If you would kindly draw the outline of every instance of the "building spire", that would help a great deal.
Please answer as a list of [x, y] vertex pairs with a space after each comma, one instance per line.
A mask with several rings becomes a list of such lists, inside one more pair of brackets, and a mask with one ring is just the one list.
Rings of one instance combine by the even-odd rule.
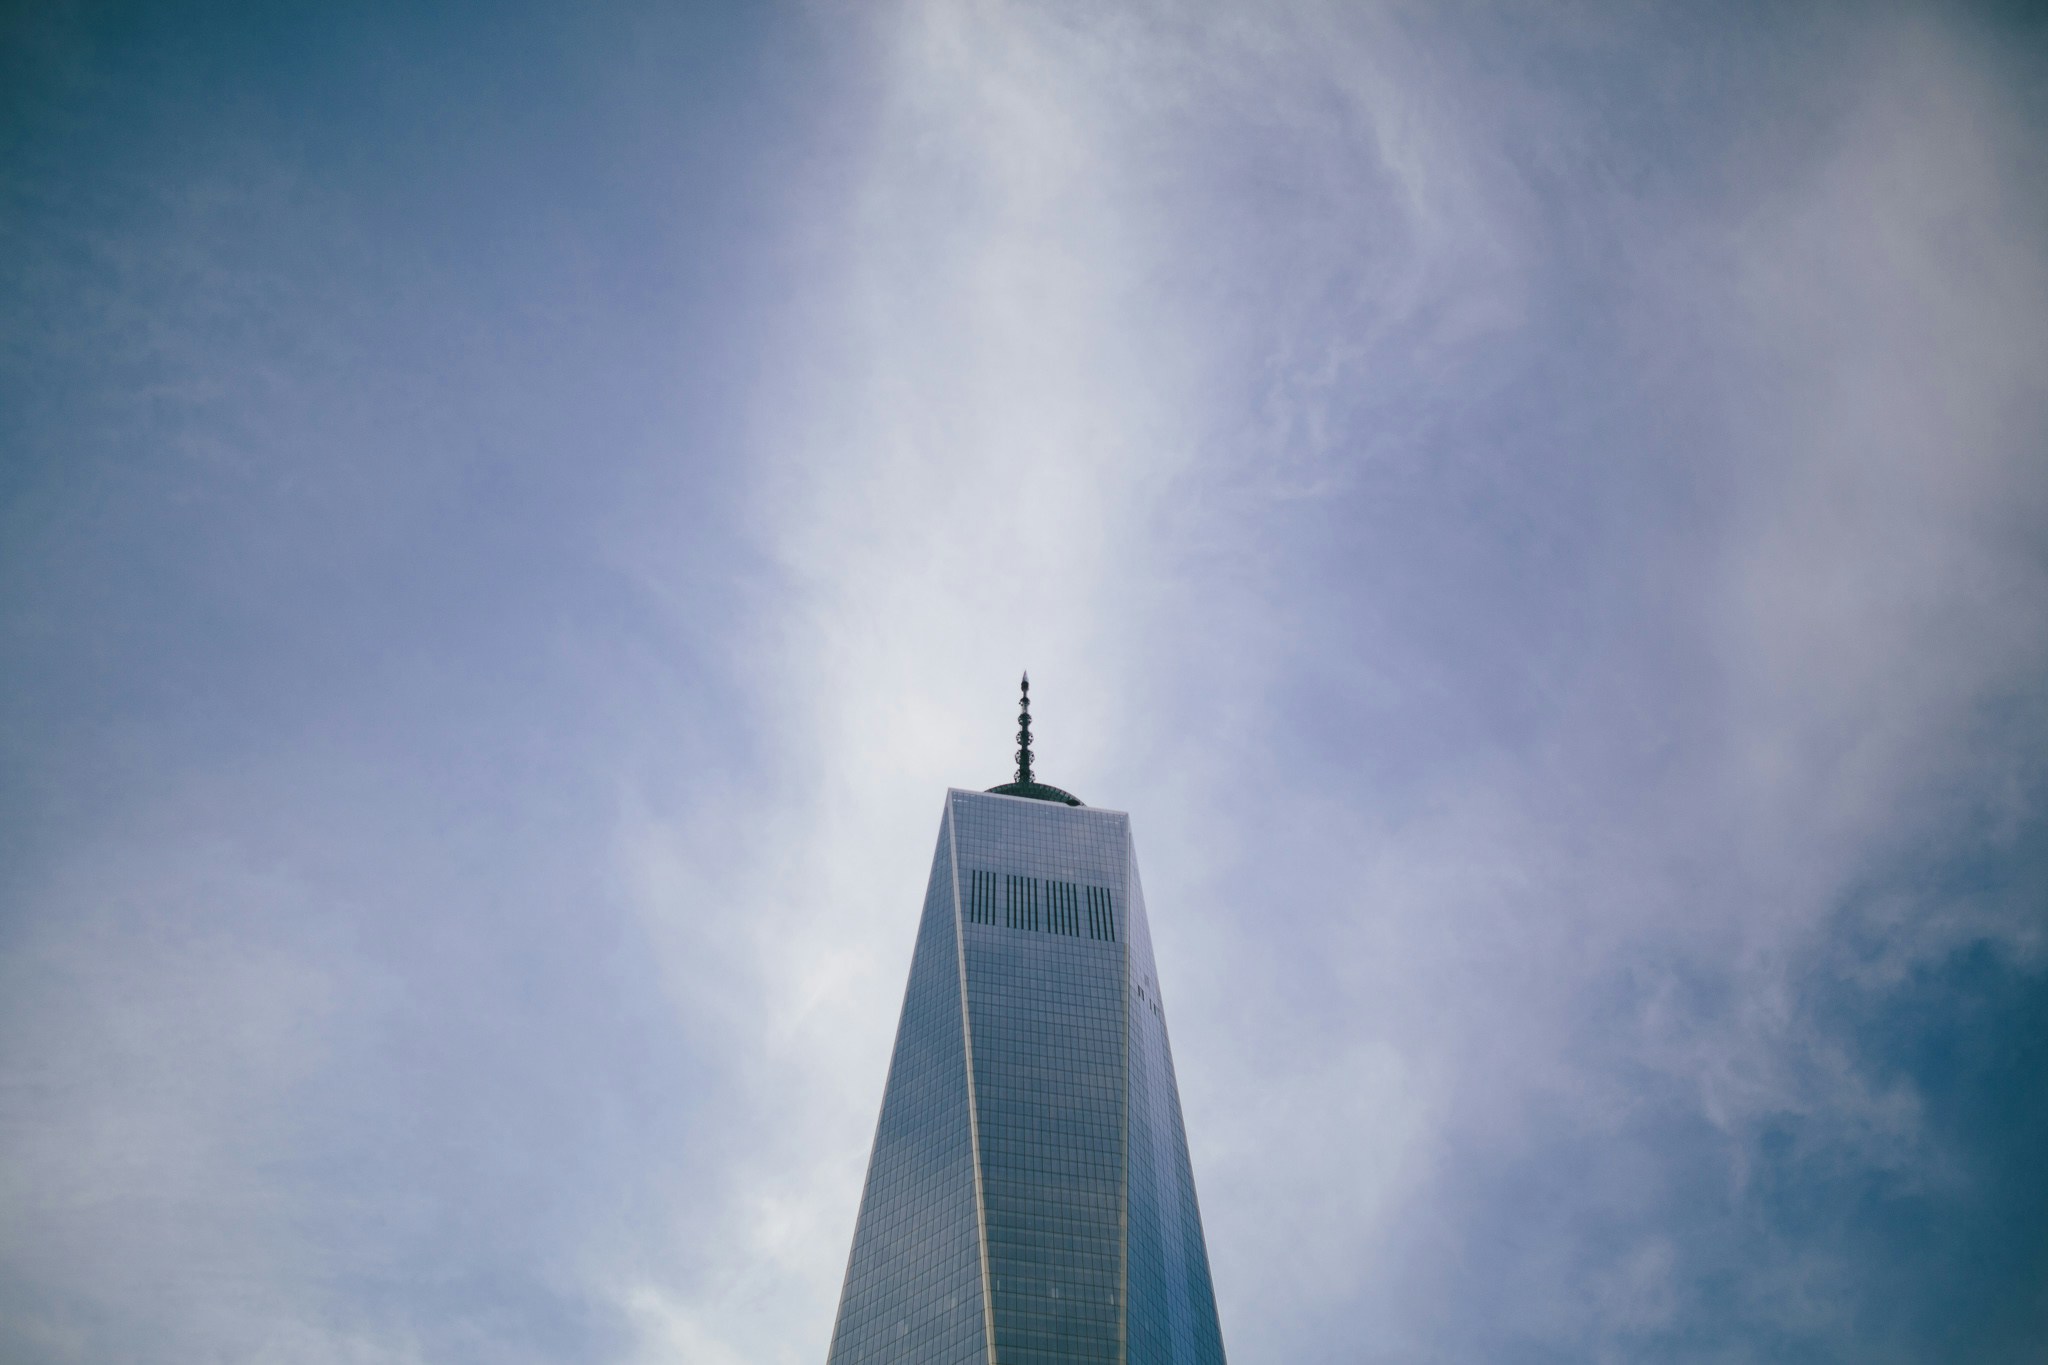
[[1014, 757], [1016, 765], [1014, 781], [988, 789], [991, 793], [1078, 806], [1082, 804], [1078, 798], [1063, 790], [1038, 781], [1035, 775], [1032, 747], [1029, 681], [1027, 673], [1020, 682], [1021, 691]]
[[1015, 782], [1027, 784], [1034, 782], [1033, 769], [1033, 756], [1031, 745], [1028, 671], [1022, 676], [1021, 687], [1020, 709], [1016, 739], [1019, 746], [1015, 754], [1017, 765]]

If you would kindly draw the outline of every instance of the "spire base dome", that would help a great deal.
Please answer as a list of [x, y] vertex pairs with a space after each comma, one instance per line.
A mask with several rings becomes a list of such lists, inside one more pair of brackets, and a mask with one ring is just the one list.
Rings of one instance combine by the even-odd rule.
[[985, 790], [990, 794], [995, 794], [1062, 803], [1072, 806], [1080, 806], [1084, 804], [1076, 797], [1060, 788], [1035, 781], [1016, 781]]

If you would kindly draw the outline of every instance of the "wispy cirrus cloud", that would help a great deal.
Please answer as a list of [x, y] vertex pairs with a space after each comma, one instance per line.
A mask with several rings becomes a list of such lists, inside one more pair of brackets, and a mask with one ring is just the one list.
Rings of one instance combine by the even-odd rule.
[[[2038, 1207], [2018, 1040], [2041, 1011], [2042, 472], [2042, 244], [2028, 42], [1965, 16], [1440, 12], [1302, 3], [1245, 11], [920, 3], [762, 24], [587, 14], [541, 45], [496, 33], [477, 69], [411, 64], [457, 16], [366, 26], [354, 44], [277, 43], [226, 69], [251, 110], [231, 139], [190, 93], [196, 49], [135, 84], [185, 151], [142, 166], [136, 112], [82, 86], [39, 86], [81, 151], [188, 210], [129, 220], [62, 196], [115, 175], [30, 167], [10, 232], [33, 250], [7, 355], [29, 472], [6, 559], [9, 736], [36, 836], [6, 875], [5, 1303], [29, 1357], [815, 1360], [828, 1333], [941, 788], [1002, 777], [1015, 670], [1035, 672], [1048, 776], [1136, 819], [1227, 1335], [1236, 1359], [2012, 1358], [2028, 1342]], [[90, 281], [107, 307], [64, 326], [159, 329], [110, 376], [35, 330]], [[418, 137], [371, 169], [342, 152], [369, 126], [337, 90]]]

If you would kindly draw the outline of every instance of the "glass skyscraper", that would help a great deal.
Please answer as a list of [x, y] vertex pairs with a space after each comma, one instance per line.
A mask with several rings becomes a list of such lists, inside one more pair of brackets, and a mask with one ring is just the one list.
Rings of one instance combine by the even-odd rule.
[[1027, 680], [1020, 718], [1017, 780], [987, 792], [949, 790], [827, 1365], [1044, 1365], [1101, 1361], [1125, 1365], [1223, 1365], [1224, 1355], [1140, 883], [1126, 814], [1089, 808], [1032, 775]]

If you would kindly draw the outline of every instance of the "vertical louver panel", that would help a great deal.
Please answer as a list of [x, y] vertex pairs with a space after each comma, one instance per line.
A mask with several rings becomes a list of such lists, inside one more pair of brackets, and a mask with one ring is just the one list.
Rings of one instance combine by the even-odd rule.
[[1087, 905], [1089, 937], [1098, 941], [1117, 942], [1116, 924], [1113, 895], [1108, 888], [1089, 887], [1087, 891]]
[[996, 873], [989, 871], [975, 870], [970, 873], [968, 918], [971, 923], [994, 925], [996, 921], [996, 910], [998, 897]]

